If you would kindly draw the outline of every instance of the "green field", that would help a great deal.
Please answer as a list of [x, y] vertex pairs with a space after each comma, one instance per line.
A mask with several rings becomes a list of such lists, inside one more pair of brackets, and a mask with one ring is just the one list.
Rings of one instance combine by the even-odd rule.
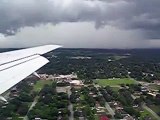
[[149, 87], [151, 89], [160, 90], [160, 85], [154, 84], [150, 84]]
[[81, 100], [84, 100], [85, 99], [83, 94], [81, 94], [80, 97]]
[[124, 79], [118, 78], [114, 78], [116, 79], [97, 79], [95, 82], [101, 86], [109, 86], [107, 85], [112, 86], [119, 86], [121, 84], [136, 84], [137, 83], [136, 80], [129, 78], [122, 78]]
[[123, 56], [117, 55], [113, 56], [114, 61], [115, 60], [118, 60], [126, 58], [128, 58], [128, 56], [125, 56], [121, 55]]
[[152, 116], [152, 114], [146, 110], [144, 110], [144, 111], [139, 114], [141, 114], [140, 119], [141, 120], [145, 120], [143, 119], [147, 116], [150, 116], [153, 120], [157, 120]]
[[48, 85], [52, 84], [53, 81], [51, 80], [39, 80], [39, 82], [38, 80], [34, 86], [34, 91], [38, 92], [42, 89], [44, 85], [48, 84]]
[[116, 92], [118, 92], [121, 87], [119, 86], [111, 86], [112, 90]]
[[149, 106], [155, 113], [159, 113], [160, 111], [160, 105], [153, 105]]

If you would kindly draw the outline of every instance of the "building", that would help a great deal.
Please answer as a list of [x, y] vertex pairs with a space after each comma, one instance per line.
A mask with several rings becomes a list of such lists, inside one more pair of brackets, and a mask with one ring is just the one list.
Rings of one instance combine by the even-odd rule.
[[102, 115], [101, 117], [100, 115], [100, 120], [109, 120], [109, 119], [106, 115]]
[[70, 82], [71, 86], [83, 86], [84, 85], [82, 81], [80, 80], [73, 80]]

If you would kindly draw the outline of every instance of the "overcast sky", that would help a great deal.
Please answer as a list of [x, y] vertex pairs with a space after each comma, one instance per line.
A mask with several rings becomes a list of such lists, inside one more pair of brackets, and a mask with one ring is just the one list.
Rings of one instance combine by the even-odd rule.
[[27, 47], [48, 44], [58, 44], [64, 47], [75, 48], [129, 48], [160, 48], [160, 0], [0, 0], [0, 48], [17, 47]]

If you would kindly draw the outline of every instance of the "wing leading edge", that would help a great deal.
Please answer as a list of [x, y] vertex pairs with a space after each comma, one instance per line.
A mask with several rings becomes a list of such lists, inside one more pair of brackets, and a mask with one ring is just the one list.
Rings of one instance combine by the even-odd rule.
[[30, 75], [49, 62], [47, 59], [42, 56], [41, 55], [58, 48], [62, 46], [54, 45], [45, 45], [47, 46], [42, 46], [38, 47], [25, 49], [14, 51], [2, 53], [0, 53], [0, 59], [1, 57], [0, 64], [0, 94], [4, 93], [6, 91], [28, 76]]

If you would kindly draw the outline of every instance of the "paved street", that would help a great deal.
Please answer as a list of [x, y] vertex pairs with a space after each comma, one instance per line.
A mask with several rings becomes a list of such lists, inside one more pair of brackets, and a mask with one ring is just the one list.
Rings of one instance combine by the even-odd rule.
[[[69, 109], [71, 113], [69, 117], [69, 120], [74, 120], [74, 114], [73, 109], [73, 105], [70, 101], [69, 104], [68, 109]], [[70, 97], [71, 93], [70, 87], [68, 87], [67, 90], [68, 97]]]
[[[36, 97], [35, 98], [30, 107], [28, 111], [28, 113], [31, 109], [32, 111], [32, 109], [36, 104], [38, 100], [38, 96]], [[27, 114], [24, 118], [24, 120], [29, 120]]]
[[26, 116], [22, 119], [25, 120], [29, 120], [27, 116]]
[[28, 111], [32, 110], [32, 109], [36, 104], [38, 101], [38, 97], [39, 99], [38, 95], [37, 98], [36, 96], [30, 107]]
[[[114, 111], [113, 110], [108, 103], [109, 102], [105, 102], [105, 106], [109, 113], [113, 116], [115, 115]], [[94, 85], [97, 89], [101, 86], [95, 84]]]
[[108, 103], [109, 102], [105, 102], [105, 106], [109, 113], [113, 116], [115, 115], [114, 111], [112, 109]]
[[74, 113], [73, 110], [73, 106], [71, 102], [70, 105], [68, 107], [69, 111], [70, 109], [71, 115], [69, 116], [69, 120], [74, 120], [74, 115], [73, 117]]

